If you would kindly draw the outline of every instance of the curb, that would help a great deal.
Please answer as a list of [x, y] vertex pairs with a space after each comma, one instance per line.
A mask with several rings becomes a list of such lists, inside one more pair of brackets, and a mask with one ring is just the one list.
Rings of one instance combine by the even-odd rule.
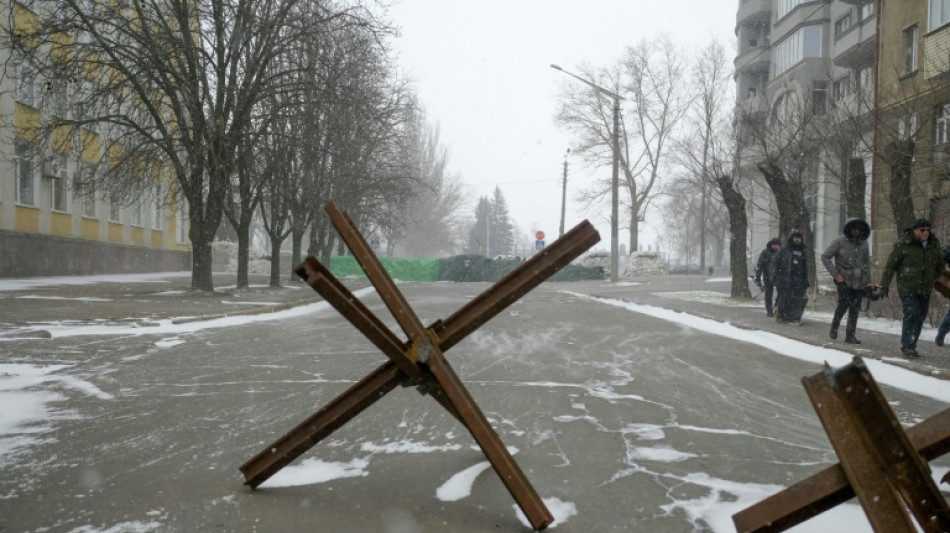
[[323, 301], [321, 298], [312, 298], [306, 299], [275, 305], [263, 306], [232, 312], [218, 313], [173, 319], [171, 323], [177, 325], [213, 320], [228, 317], [267, 314]]

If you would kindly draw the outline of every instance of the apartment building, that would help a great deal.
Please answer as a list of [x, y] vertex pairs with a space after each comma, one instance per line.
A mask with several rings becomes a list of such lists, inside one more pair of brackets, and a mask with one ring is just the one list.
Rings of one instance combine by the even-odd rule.
[[873, 183], [875, 231], [873, 235], [875, 263], [880, 267], [893, 243], [911, 218], [924, 217], [933, 220], [936, 236], [946, 243], [950, 237], [950, 0], [889, 0], [878, 2], [881, 13], [878, 74], [875, 174]]
[[[191, 266], [188, 221], [183, 199], [174, 192], [174, 181], [160, 164], [143, 165], [141, 188], [133, 193], [117, 194], [95, 189], [87, 176], [108, 159], [111, 150], [122, 149], [111, 141], [108, 127], [66, 128], [63, 134], [39, 135], [40, 126], [53, 117], [78, 120], [84, 112], [80, 103], [71, 102], [69, 98], [91, 80], [47, 80], [35, 75], [27, 64], [9, 50], [0, 50], [6, 68], [0, 70], [0, 277], [188, 270]], [[36, 24], [44, 2], [23, 0], [3, 8], [13, 13], [15, 26]]]
[[762, 150], [741, 123], [755, 116], [767, 130], [778, 115], [789, 114], [794, 106], [830, 131], [839, 126], [851, 133], [836, 136], [835, 142], [822, 143], [810, 153], [796, 154], [802, 162], [803, 187], [816, 251], [822, 250], [839, 235], [848, 214], [847, 192], [849, 185], [868, 210], [870, 205], [869, 187], [863, 187], [862, 182], [871, 170], [872, 120], [876, 26], [875, 2], [868, 0], [739, 0], [736, 30], [738, 46], [734, 75], [737, 86], [736, 119], [739, 148], [739, 170], [743, 176], [750, 208], [750, 252], [757, 253], [771, 237], [778, 236], [779, 224], [774, 196], [765, 183], [757, 166], [763, 157]]

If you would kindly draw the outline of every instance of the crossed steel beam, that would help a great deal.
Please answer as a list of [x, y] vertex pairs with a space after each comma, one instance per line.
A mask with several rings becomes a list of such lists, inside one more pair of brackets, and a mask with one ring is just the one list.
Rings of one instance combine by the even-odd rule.
[[388, 328], [316, 259], [310, 257], [294, 271], [303, 279], [388, 357], [387, 361], [240, 467], [245, 477], [245, 484], [255, 488], [281, 469], [399, 385], [413, 385], [436, 400], [468, 429], [535, 530], [543, 530], [553, 521], [553, 517], [444, 356], [445, 352], [599, 241], [600, 237], [589, 222], [584, 221], [444, 320], [438, 320], [426, 328], [400, 292], [348, 215], [329, 203], [326, 209], [334, 225], [408, 339], [404, 342]]
[[803, 384], [838, 456], [840, 462], [732, 516], [738, 533], [772, 533], [784, 531], [857, 496], [874, 531], [878, 533], [912, 533], [916, 531], [913, 521], [926, 533], [950, 532], [950, 509], [932, 478], [927, 462], [950, 451], [950, 409], [945, 410], [904, 431], [883, 394], [860, 357], [856, 356], [851, 364], [834, 371], [829, 368], [813, 376], [803, 378]]

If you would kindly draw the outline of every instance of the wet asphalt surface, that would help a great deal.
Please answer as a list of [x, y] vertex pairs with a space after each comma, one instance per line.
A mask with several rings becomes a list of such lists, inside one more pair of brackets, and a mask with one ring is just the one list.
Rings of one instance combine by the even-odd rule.
[[[237, 467], [385, 360], [383, 356], [331, 309], [300, 317], [178, 334], [96, 335], [0, 341], [0, 362], [69, 366], [58, 372], [96, 387], [103, 395], [90, 394], [66, 379], [37, 387], [55, 392], [47, 419], [31, 430], [34, 442], [1, 458], [0, 531], [389, 531], [528, 531], [492, 469], [475, 477], [470, 494], [452, 502], [437, 496], [437, 491], [454, 475], [485, 460], [466, 431], [436, 403], [411, 388], [398, 388], [300, 458], [328, 465], [356, 465], [354, 476], [296, 485], [248, 490]], [[950, 368], [950, 350], [922, 341], [918, 360], [900, 359], [895, 335], [859, 330], [860, 347], [829, 340], [827, 323], [807, 318], [801, 328], [775, 323], [760, 308], [714, 303], [716, 298], [673, 298], [665, 292], [727, 292], [729, 283], [709, 283], [699, 276], [670, 276], [613, 283], [545, 283], [447, 353], [447, 357], [543, 499], [576, 511], [557, 525], [559, 531], [722, 531], [729, 527], [695, 510], [711, 504], [720, 520], [780, 487], [798, 481], [837, 460], [798, 380], [819, 371], [820, 366], [767, 352], [761, 348], [598, 303], [582, 295], [656, 305], [749, 328], [771, 331], [814, 345], [825, 345], [942, 378]], [[75, 325], [135, 325], [145, 332], [167, 317], [192, 317], [199, 322], [227, 315], [263, 313], [317, 300], [309, 287], [230, 289], [211, 295], [188, 292], [188, 277], [172, 277], [161, 283], [101, 283], [90, 286], [33, 288], [0, 293], [0, 335], [44, 330], [68, 320]], [[426, 324], [446, 316], [488, 287], [486, 283], [402, 284], [406, 297]], [[885, 392], [903, 423], [914, 423], [947, 407], [928, 398], [886, 387]], [[396, 326], [374, 293], [363, 299], [396, 332]], [[233, 284], [233, 277], [220, 275], [218, 286]], [[354, 290], [366, 281], [347, 281]]]

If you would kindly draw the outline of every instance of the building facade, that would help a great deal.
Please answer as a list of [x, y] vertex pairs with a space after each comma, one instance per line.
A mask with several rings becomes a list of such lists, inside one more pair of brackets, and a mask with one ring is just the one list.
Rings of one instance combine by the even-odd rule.
[[873, 182], [875, 231], [873, 235], [876, 266], [881, 267], [894, 241], [916, 217], [932, 219], [936, 236], [946, 243], [950, 237], [950, 0], [877, 0], [881, 12], [878, 74], [875, 169]]
[[[34, 74], [26, 63], [10, 50], [1, 50], [7, 67], [0, 72], [0, 277], [185, 270], [191, 268], [190, 245], [185, 202], [175, 193], [174, 180], [159, 163], [146, 163], [139, 168], [141, 186], [130, 193], [127, 188], [122, 194], [101, 190], [90, 177], [108, 161], [111, 150], [122, 149], [111, 142], [108, 129], [103, 127], [71, 127], [45, 135], [42, 126], [55, 117], [64, 121], [81, 119], [82, 105], [69, 97], [91, 80], [45, 80]], [[15, 26], [35, 24], [44, 2], [25, 1], [4, 7], [12, 13]]]
[[[814, 237], [813, 247], [818, 254], [840, 234], [845, 220], [851, 216], [867, 216], [871, 198], [866, 180], [871, 171], [872, 119], [877, 15], [874, 2], [855, 0], [739, 0], [736, 30], [738, 45], [734, 77], [737, 85], [736, 128], [739, 147], [739, 171], [744, 179], [750, 212], [750, 254], [757, 254], [769, 239], [779, 236], [779, 220], [774, 195], [763, 179], [759, 165], [769, 152], [795, 151], [791, 158], [798, 164], [802, 192], [810, 215], [810, 229]], [[808, 143], [782, 145], [775, 134], [781, 120], [815, 132]], [[828, 135], [820, 139], [814, 135]]]

